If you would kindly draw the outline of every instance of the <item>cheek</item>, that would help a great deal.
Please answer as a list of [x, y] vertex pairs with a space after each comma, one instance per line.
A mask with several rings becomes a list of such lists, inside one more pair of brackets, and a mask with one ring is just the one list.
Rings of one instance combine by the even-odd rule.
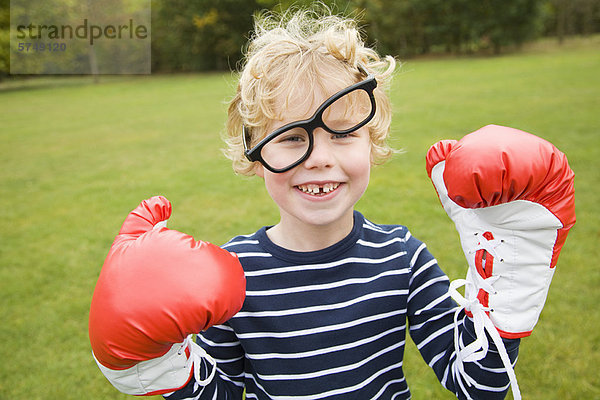
[[289, 171], [284, 173], [279, 173], [275, 174], [267, 170], [263, 170], [263, 176], [265, 187], [267, 191], [271, 197], [275, 202], [279, 203], [283, 197], [289, 186], [288, 182], [289, 180]]
[[357, 176], [369, 175], [371, 166], [371, 158], [369, 153], [360, 152], [362, 153], [357, 154], [353, 157], [349, 157], [344, 160], [344, 168], [347, 173], [356, 177]]
[[342, 162], [342, 167], [346, 174], [350, 179], [352, 191], [358, 198], [366, 191], [370, 180], [371, 158], [370, 146], [364, 146], [359, 149], [353, 149], [351, 153], [346, 155]]
[[371, 147], [370, 140], [367, 139], [361, 143], [354, 146], [350, 150], [342, 159], [343, 162], [347, 171], [356, 175], [369, 175], [371, 166]]

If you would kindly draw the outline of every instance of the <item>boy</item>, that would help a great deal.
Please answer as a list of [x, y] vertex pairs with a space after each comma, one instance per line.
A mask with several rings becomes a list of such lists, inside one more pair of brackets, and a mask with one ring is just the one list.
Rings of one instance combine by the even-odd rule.
[[[374, 225], [353, 208], [368, 186], [371, 165], [384, 161], [393, 153], [386, 143], [391, 117], [390, 103], [384, 91], [395, 67], [393, 57], [381, 58], [363, 44], [352, 20], [302, 11], [280, 19], [270, 16], [258, 18], [236, 94], [229, 107], [227, 151], [237, 173], [260, 176], [280, 212], [280, 221], [251, 235], [235, 237], [222, 248], [237, 255], [245, 276], [245, 290], [235, 257], [213, 250], [202, 258], [218, 261], [201, 275], [212, 283], [199, 286], [193, 279], [175, 283], [170, 297], [182, 297], [181, 285], [216, 294], [199, 306], [204, 314], [193, 312], [173, 317], [171, 311], [159, 313], [158, 320], [177, 321], [174, 335], [162, 340], [163, 322], [141, 328], [144, 337], [125, 345], [102, 347], [111, 340], [100, 339], [98, 314], [109, 308], [101, 300], [113, 295], [97, 287], [92, 306], [90, 333], [98, 365], [115, 386], [130, 394], [165, 394], [168, 399], [241, 399], [244, 392], [247, 399], [317, 399], [321, 398], [390, 399], [411, 398], [402, 363], [407, 330], [443, 386], [461, 398], [503, 399], [512, 383], [515, 397], [519, 397], [513, 370], [523, 329], [501, 319], [508, 306], [495, 298], [496, 271], [502, 271], [502, 264], [492, 271], [492, 263], [501, 251], [488, 232], [472, 247], [463, 239], [463, 246], [477, 254], [473, 267], [480, 275], [470, 277], [465, 299], [458, 294], [425, 246], [400, 225]], [[160, 236], [172, 232], [157, 224], [170, 216], [170, 205], [163, 199], [150, 199], [130, 216], [120, 233], [163, 244]], [[448, 200], [451, 177], [443, 174], [445, 164], [460, 150], [456, 143], [442, 142], [428, 153], [428, 169], [444, 206], [462, 234], [456, 215], [469, 212], [470, 204], [455, 212]], [[162, 246], [142, 262], [128, 258], [127, 263], [154, 264], [168, 252], [167, 262], [189, 250], [174, 251], [181, 241]], [[121, 266], [122, 247], [110, 253], [102, 273], [118, 261]], [[143, 307], [164, 309], [165, 298]], [[148, 324], [138, 311], [131, 313], [137, 324]], [[194, 344], [186, 336], [203, 330]], [[121, 351], [143, 346], [134, 356]], [[461, 302], [461, 308], [448, 296], [449, 291]], [[556, 237], [549, 250], [557, 255]], [[180, 303], [173, 310], [194, 307]], [[487, 304], [498, 304], [498, 314]], [[493, 314], [495, 327], [485, 313]], [[103, 283], [116, 278], [99, 277]], [[194, 328], [187, 322], [201, 320]]]

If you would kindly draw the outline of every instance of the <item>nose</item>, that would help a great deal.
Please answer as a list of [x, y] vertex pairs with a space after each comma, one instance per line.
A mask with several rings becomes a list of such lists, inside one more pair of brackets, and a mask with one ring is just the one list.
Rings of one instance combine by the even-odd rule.
[[329, 139], [330, 134], [321, 128], [317, 128], [313, 132], [314, 141], [312, 150], [308, 158], [303, 163], [304, 167], [308, 169], [317, 168], [324, 168], [333, 166], [335, 163], [335, 156], [331, 141]]

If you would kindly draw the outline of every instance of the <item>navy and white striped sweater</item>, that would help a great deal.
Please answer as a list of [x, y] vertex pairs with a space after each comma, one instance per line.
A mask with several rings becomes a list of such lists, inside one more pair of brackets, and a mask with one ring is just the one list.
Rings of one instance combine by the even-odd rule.
[[[241, 399], [245, 387], [247, 399], [409, 399], [410, 393], [402, 368], [407, 328], [426, 362], [432, 367], [441, 383], [460, 398], [467, 398], [456, 381], [453, 366], [455, 359], [453, 336], [455, 303], [447, 297], [449, 281], [423, 243], [411, 236], [406, 227], [395, 225], [375, 225], [355, 211], [353, 230], [346, 238], [331, 247], [313, 252], [295, 252], [279, 247], [268, 239], [265, 227], [252, 235], [236, 237], [222, 247], [237, 253], [245, 271], [247, 282], [246, 298], [242, 309], [227, 324], [213, 327], [198, 336], [198, 342], [219, 363], [215, 379], [204, 388], [193, 381], [168, 399]], [[471, 398], [500, 399], [506, 395], [509, 381], [498, 355], [491, 349], [484, 360], [466, 364], [466, 370], [477, 383], [469, 389]], [[465, 343], [471, 342], [472, 322], [461, 313], [459, 326]], [[513, 363], [517, 356], [519, 340], [505, 342]]]

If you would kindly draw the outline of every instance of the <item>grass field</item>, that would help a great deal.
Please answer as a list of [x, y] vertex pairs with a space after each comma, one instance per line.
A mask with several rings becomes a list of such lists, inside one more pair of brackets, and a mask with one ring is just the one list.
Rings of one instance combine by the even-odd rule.
[[[277, 222], [277, 212], [259, 179], [234, 176], [227, 160], [220, 153], [227, 98], [234, 93], [234, 78], [229, 74], [194, 75], [134, 77], [102, 77], [97, 85], [86, 78], [47, 79], [0, 85], [0, 277], [0, 399], [114, 399], [131, 397], [118, 394], [99, 372], [91, 356], [87, 330], [88, 311], [93, 289], [106, 253], [125, 215], [142, 200], [154, 194], [165, 194], [175, 205], [170, 227], [219, 244], [238, 234], [251, 233], [261, 226]], [[374, 222], [407, 224], [430, 248], [452, 280], [465, 274], [463, 257], [454, 228], [443, 212], [424, 170], [424, 155], [429, 145], [442, 138], [458, 138], [488, 123], [502, 124], [532, 132], [549, 140], [566, 153], [576, 174], [577, 221], [563, 250], [544, 312], [532, 336], [522, 341], [517, 376], [525, 399], [600, 399], [600, 294], [600, 270], [596, 264], [600, 254], [600, 37], [595, 37], [558, 46], [546, 45], [503, 57], [408, 61], [399, 71], [391, 91], [394, 107], [393, 144], [405, 152], [373, 171], [370, 188], [357, 207]], [[438, 383], [411, 343], [406, 351], [405, 370], [415, 400], [453, 398]]]

